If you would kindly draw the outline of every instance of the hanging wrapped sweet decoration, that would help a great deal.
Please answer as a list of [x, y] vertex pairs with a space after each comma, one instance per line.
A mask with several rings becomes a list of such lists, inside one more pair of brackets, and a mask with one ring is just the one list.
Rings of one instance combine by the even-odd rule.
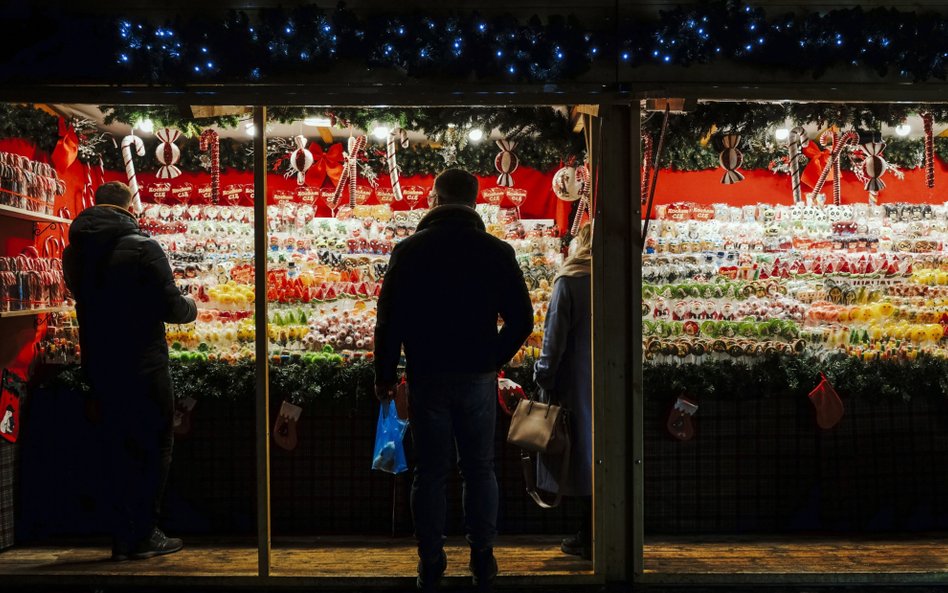
[[512, 174], [519, 167], [519, 158], [513, 151], [518, 143], [504, 139], [495, 141], [500, 150], [495, 159], [495, 168], [499, 173], [497, 180], [497, 186], [512, 187], [514, 184]]
[[720, 141], [722, 149], [719, 158], [719, 162], [726, 172], [721, 181], [722, 184], [732, 184], [742, 181], [745, 177], [737, 170], [743, 162], [743, 156], [741, 152], [738, 148], [741, 138], [739, 134], [731, 133], [721, 135]]
[[922, 114], [924, 133], [924, 144], [925, 154], [924, 159], [926, 171], [926, 183], [928, 188], [934, 188], [934, 146], [933, 123], [933, 116], [930, 112]]
[[653, 146], [653, 140], [651, 134], [644, 133], [642, 137], [643, 151], [643, 164], [641, 180], [641, 203], [645, 204], [647, 200], [651, 173], [653, 166], [654, 157]]
[[588, 166], [585, 163], [576, 169], [576, 176], [577, 180], [580, 185], [580, 199], [570, 232], [571, 236], [576, 236], [580, 228], [583, 216], [589, 209], [592, 188], [591, 177]]
[[362, 135], [357, 137], [350, 136], [348, 140], [348, 152], [344, 153], [344, 169], [334, 194], [334, 202], [338, 204], [344, 187], [348, 184], [349, 188], [349, 207], [356, 207], [356, 185], [358, 170], [358, 162], [360, 153], [364, 150], [367, 142], [366, 136]]
[[132, 157], [132, 148], [134, 145], [135, 153], [139, 156], [145, 156], [145, 150], [143, 142], [139, 137], [134, 135], [129, 135], [123, 138], [121, 145], [121, 149], [129, 187], [132, 193], [132, 208], [135, 213], [141, 213], [142, 209], [140, 193]]
[[793, 203], [796, 204], [803, 202], [802, 194], [801, 179], [801, 174], [803, 163], [806, 159], [801, 150], [806, 140], [806, 133], [803, 127], [798, 126], [791, 129], [789, 134], [787, 146], [788, 150], [788, 164], [790, 171]]
[[200, 136], [200, 140], [199, 147], [201, 151], [210, 151], [211, 192], [211, 200], [214, 205], [218, 204], [220, 200], [220, 156], [219, 135], [214, 129], [205, 129]]
[[409, 147], [407, 132], [401, 128], [395, 127], [388, 135], [386, 145], [386, 160], [390, 178], [393, 193], [395, 201], [401, 201], [403, 198], [399, 178], [399, 173], [396, 158], [396, 148], [399, 144], [404, 150]]
[[887, 168], [887, 162], [882, 158], [882, 153], [886, 146], [885, 142], [870, 142], [862, 145], [863, 150], [867, 153], [863, 165], [863, 169], [866, 179], [864, 187], [869, 193], [869, 201], [871, 205], [876, 205], [878, 192], [885, 188], [885, 184], [881, 177], [885, 172]]
[[289, 167], [285, 177], [289, 177], [295, 173], [297, 178], [298, 185], [304, 185], [307, 170], [313, 165], [314, 159], [313, 153], [306, 148], [307, 142], [306, 138], [302, 135], [298, 135], [294, 137], [296, 148], [290, 155]]
[[827, 131], [820, 136], [820, 143], [824, 145], [828, 142], [832, 142], [832, 148], [830, 152], [829, 162], [824, 167], [813, 187], [813, 191], [814, 195], [820, 193], [828, 177], [830, 171], [834, 171], [834, 204], [840, 205], [840, 171], [838, 171], [842, 151], [845, 146], [858, 144], [858, 134], [851, 131], [844, 134], [839, 138], [835, 132]]
[[174, 143], [180, 136], [180, 131], [166, 128], [157, 131], [156, 135], [160, 142], [157, 147], [155, 153], [158, 162], [162, 165], [158, 170], [156, 176], [161, 179], [172, 179], [180, 175], [181, 171], [176, 165], [180, 157], [180, 150]]

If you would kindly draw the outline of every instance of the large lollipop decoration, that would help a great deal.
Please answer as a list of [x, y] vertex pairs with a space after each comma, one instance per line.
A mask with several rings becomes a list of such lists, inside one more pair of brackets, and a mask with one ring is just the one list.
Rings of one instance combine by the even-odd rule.
[[306, 148], [307, 142], [306, 138], [302, 135], [297, 135], [294, 139], [297, 148], [290, 154], [289, 168], [285, 176], [288, 177], [295, 173], [297, 177], [297, 184], [302, 186], [305, 182], [306, 171], [312, 166], [314, 159], [312, 152]]
[[495, 159], [495, 168], [498, 172], [497, 185], [505, 187], [512, 187], [514, 184], [512, 174], [518, 167], [519, 163], [519, 158], [513, 151], [516, 147], [518, 143], [504, 139], [495, 141], [500, 150]]
[[409, 144], [407, 132], [398, 127], [392, 129], [387, 138], [386, 147], [386, 159], [390, 177], [393, 195], [395, 200], [402, 201], [403, 197], [399, 179], [399, 173], [396, 158], [396, 146], [399, 145], [404, 149], [408, 148]]
[[200, 140], [199, 147], [201, 151], [210, 151], [211, 193], [211, 200], [214, 205], [218, 204], [220, 200], [220, 156], [219, 135], [214, 129], [205, 129], [200, 136]]
[[721, 182], [723, 184], [732, 184], [742, 181], [745, 177], [737, 170], [741, 165], [744, 157], [738, 148], [741, 138], [739, 134], [734, 133], [722, 134], [720, 142], [722, 149], [719, 156], [719, 161], [725, 172]]
[[155, 154], [158, 161], [162, 165], [158, 170], [157, 177], [161, 179], [172, 179], [180, 175], [181, 171], [176, 165], [180, 157], [180, 150], [174, 142], [180, 137], [180, 131], [164, 128], [155, 133], [160, 142], [156, 149]]
[[132, 157], [132, 148], [134, 145], [135, 153], [139, 156], [145, 156], [145, 150], [143, 141], [138, 137], [132, 134], [124, 137], [121, 143], [121, 150], [128, 180], [129, 187], [132, 193], [132, 205], [134, 213], [141, 213], [142, 209], [140, 193]]

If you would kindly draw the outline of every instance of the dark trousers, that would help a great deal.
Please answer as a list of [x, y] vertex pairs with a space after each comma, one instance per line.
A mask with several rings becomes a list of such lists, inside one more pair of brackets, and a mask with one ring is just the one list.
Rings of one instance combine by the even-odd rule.
[[430, 562], [436, 560], [443, 549], [446, 508], [445, 483], [456, 462], [460, 468], [463, 484], [462, 500], [468, 541], [473, 551], [492, 548], [495, 540], [498, 503], [498, 489], [494, 468], [494, 440], [497, 400], [496, 374], [488, 373], [465, 376], [431, 377], [410, 377], [409, 382], [411, 424], [416, 460], [416, 464], [411, 495], [411, 505], [420, 559]]
[[108, 506], [111, 510], [109, 526], [114, 539], [121, 543], [133, 544], [148, 537], [157, 523], [172, 458], [173, 442], [173, 392], [171, 378], [167, 368], [150, 374], [129, 376], [121, 373], [93, 378], [95, 396], [99, 398], [104, 454], [110, 481]]

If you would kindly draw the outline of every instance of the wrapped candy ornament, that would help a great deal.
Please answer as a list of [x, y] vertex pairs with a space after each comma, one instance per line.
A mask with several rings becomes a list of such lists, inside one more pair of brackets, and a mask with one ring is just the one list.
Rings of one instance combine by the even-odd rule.
[[722, 150], [719, 156], [719, 162], [726, 172], [721, 181], [722, 184], [732, 184], [742, 181], [745, 177], [737, 170], [741, 165], [744, 157], [738, 148], [741, 138], [739, 134], [731, 133], [722, 135], [720, 141]]
[[497, 185], [504, 187], [512, 187], [514, 184], [512, 173], [519, 167], [519, 157], [512, 151], [516, 148], [517, 143], [506, 139], [502, 140], [497, 140], [496, 143], [501, 150], [495, 158], [495, 168], [498, 172]]
[[174, 142], [180, 137], [180, 131], [164, 128], [155, 133], [160, 142], [156, 149], [155, 154], [158, 161], [162, 166], [159, 169], [156, 176], [161, 179], [173, 179], [180, 175], [181, 171], [176, 165], [180, 157], [180, 150]]
[[298, 135], [293, 139], [297, 148], [290, 154], [289, 167], [285, 177], [289, 177], [295, 173], [297, 178], [298, 185], [304, 185], [307, 170], [313, 165], [314, 159], [312, 152], [306, 148], [307, 142], [306, 138], [302, 135]]
[[866, 177], [866, 181], [864, 187], [869, 193], [870, 199], [870, 203], [874, 205], [878, 201], [876, 197], [879, 191], [885, 188], [885, 184], [881, 177], [885, 172], [887, 168], [887, 163], [882, 157], [882, 153], [886, 146], [885, 142], [870, 142], [862, 145], [866, 153], [866, 157], [863, 164], [863, 171]]

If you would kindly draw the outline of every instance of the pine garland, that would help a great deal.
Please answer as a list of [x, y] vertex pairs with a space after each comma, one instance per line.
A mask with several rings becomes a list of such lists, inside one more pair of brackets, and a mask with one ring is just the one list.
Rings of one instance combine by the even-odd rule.
[[[948, 360], [921, 355], [913, 361], [899, 360], [866, 360], [843, 354], [834, 354], [824, 359], [811, 356], [764, 356], [751, 363], [729, 360], [712, 360], [697, 364], [647, 363], [644, 367], [643, 383], [646, 398], [673, 398], [685, 393], [700, 398], [731, 400], [789, 397], [804, 398], [820, 381], [820, 372], [824, 373], [842, 397], [877, 401], [894, 399], [906, 402], [917, 397], [943, 399], [948, 398]], [[271, 399], [282, 398], [301, 404], [313, 401], [356, 401], [373, 395], [374, 374], [371, 363], [361, 361], [346, 365], [315, 364], [296, 362], [270, 365]], [[201, 361], [171, 361], [171, 369], [177, 398], [218, 398], [245, 401], [254, 399], [254, 363], [247, 361], [235, 364]], [[83, 393], [90, 392], [77, 367], [67, 367], [45, 383]], [[536, 392], [532, 377], [532, 360], [523, 365], [505, 369], [505, 376], [523, 386], [528, 395]]]

